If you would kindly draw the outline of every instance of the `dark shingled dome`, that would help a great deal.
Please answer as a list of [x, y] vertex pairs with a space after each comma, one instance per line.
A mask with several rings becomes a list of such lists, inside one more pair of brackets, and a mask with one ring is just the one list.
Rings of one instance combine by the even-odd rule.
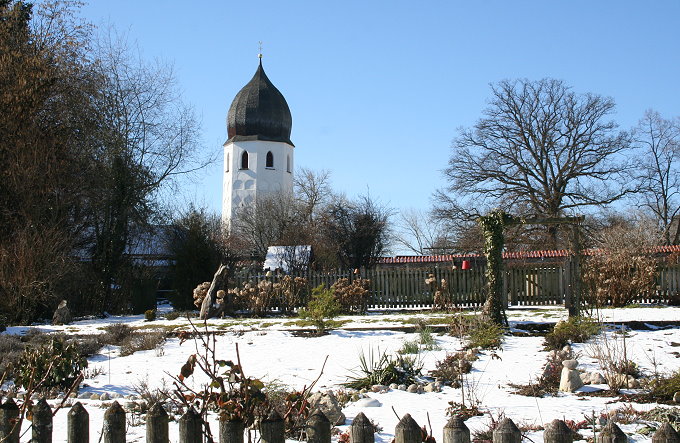
[[287, 102], [281, 93], [271, 82], [266, 75], [260, 62], [257, 71], [249, 83], [242, 88], [234, 99], [230, 107], [227, 118], [228, 136], [228, 142], [258, 140], [284, 142], [294, 146], [290, 139], [292, 124], [292, 118]]

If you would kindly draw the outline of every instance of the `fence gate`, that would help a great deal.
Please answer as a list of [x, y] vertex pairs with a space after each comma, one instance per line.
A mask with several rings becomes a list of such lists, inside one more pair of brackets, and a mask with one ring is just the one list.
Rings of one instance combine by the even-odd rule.
[[504, 272], [504, 294], [509, 305], [519, 306], [563, 304], [570, 287], [571, 276], [570, 267], [567, 263], [538, 263], [534, 264], [507, 268]]

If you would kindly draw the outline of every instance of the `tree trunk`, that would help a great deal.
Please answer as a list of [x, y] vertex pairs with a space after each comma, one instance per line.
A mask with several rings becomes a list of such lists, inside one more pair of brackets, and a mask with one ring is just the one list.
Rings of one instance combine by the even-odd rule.
[[205, 320], [215, 316], [218, 311], [218, 306], [216, 305], [217, 293], [218, 290], [223, 287], [227, 277], [228, 271], [228, 267], [221, 264], [214, 276], [208, 291], [202, 303], [199, 317], [201, 320]]

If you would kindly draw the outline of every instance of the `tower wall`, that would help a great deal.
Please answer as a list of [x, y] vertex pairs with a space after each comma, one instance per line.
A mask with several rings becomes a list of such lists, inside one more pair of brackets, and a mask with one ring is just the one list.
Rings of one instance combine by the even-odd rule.
[[[224, 168], [222, 218], [226, 226], [231, 226], [231, 222], [241, 208], [254, 205], [264, 195], [276, 192], [293, 193], [294, 148], [287, 143], [256, 140], [254, 141], [238, 141], [224, 143]], [[248, 153], [248, 169], [241, 168], [243, 151]], [[273, 160], [273, 167], [266, 167], [267, 152], [272, 152]]]

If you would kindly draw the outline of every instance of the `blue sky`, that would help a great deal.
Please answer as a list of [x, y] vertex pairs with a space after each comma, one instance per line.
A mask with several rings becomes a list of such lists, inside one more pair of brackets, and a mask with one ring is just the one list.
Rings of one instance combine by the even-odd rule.
[[[333, 188], [350, 196], [368, 192], [393, 208], [429, 208], [432, 191], [445, 185], [440, 172], [446, 165], [456, 128], [472, 125], [479, 117], [490, 95], [489, 84], [507, 78], [561, 78], [577, 92], [590, 92], [613, 97], [617, 104], [616, 119], [624, 130], [634, 125], [646, 109], [653, 108], [666, 117], [680, 116], [680, 0], [666, 1], [339, 1], [229, 1], [93, 0], [80, 11], [94, 25], [105, 27], [109, 22], [138, 45], [144, 57], [165, 59], [173, 63], [179, 85], [201, 120], [204, 148], [219, 153], [226, 136], [226, 114], [233, 97], [251, 78], [257, 67], [258, 40], [263, 42], [264, 66], [270, 79], [285, 96], [292, 111], [296, 166], [331, 170]], [[191, 201], [219, 213], [221, 204], [222, 156], [194, 183], [184, 183], [178, 205]]]

